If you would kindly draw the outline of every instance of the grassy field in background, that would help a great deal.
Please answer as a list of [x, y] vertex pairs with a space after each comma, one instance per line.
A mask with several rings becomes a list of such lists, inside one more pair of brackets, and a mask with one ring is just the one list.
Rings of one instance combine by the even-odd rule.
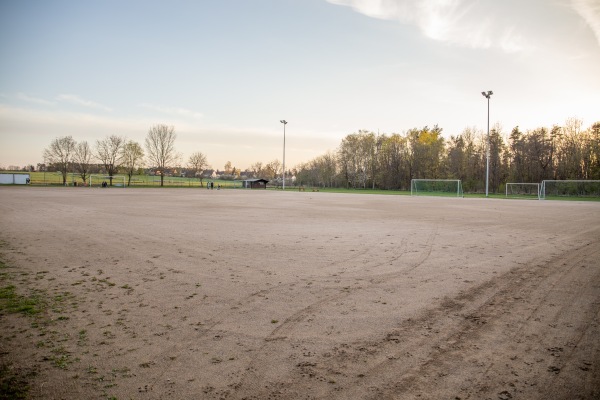
[[[57, 172], [30, 172], [31, 185], [43, 185], [62, 186], [62, 174]], [[164, 177], [164, 185], [170, 187], [200, 187], [200, 180], [196, 178], [174, 177]], [[160, 176], [138, 175], [133, 175], [131, 181], [131, 187], [156, 187], [160, 186]], [[204, 179], [202, 183], [202, 187], [206, 187], [206, 183], [210, 181], [214, 182], [215, 188], [219, 184], [223, 187], [231, 188], [236, 186], [241, 187], [241, 182], [218, 180], [210, 180]], [[81, 178], [78, 174], [69, 173], [67, 176], [67, 186], [73, 186], [75, 182], [79, 187], [83, 182]], [[113, 185], [117, 186], [121, 186], [124, 179], [126, 184], [128, 180], [126, 175], [119, 174], [114, 176]], [[99, 185], [102, 181], [96, 176], [103, 176], [99, 174], [94, 174], [93, 186]]]
[[[164, 186], [171, 188], [201, 188], [206, 188], [207, 182], [213, 182], [215, 190], [219, 185], [223, 189], [241, 188], [241, 181], [203, 179], [202, 183], [196, 178], [174, 177], [164, 177]], [[303, 190], [298, 186], [287, 186], [285, 191], [317, 192], [359, 194], [396, 195], [411, 195], [410, 191], [371, 189], [324, 188], [307, 186], [303, 186]], [[55, 172], [30, 172], [31, 185], [38, 186], [62, 186], [62, 174]], [[137, 188], [160, 187], [160, 176], [134, 175], [131, 180], [131, 188]], [[589, 201], [600, 201], [599, 197], [546, 196], [546, 200]], [[75, 181], [79, 187], [83, 182], [79, 175], [70, 173], [67, 177], [67, 186], [72, 186]], [[432, 192], [421, 192], [418, 196], [456, 197], [454, 193]], [[122, 188], [123, 179], [127, 182], [127, 177], [123, 175], [115, 175], [113, 182], [114, 188]], [[465, 193], [464, 198], [485, 198], [485, 193]], [[510, 196], [509, 199], [522, 200], [537, 200], [536, 196]], [[488, 198], [507, 199], [503, 191], [495, 194], [490, 193]], [[93, 186], [99, 186], [102, 180], [94, 178]], [[269, 186], [266, 190], [281, 190], [281, 187]]]

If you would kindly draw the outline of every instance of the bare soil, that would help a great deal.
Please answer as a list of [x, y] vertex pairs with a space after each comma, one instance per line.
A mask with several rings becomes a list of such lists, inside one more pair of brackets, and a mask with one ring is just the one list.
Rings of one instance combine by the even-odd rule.
[[234, 190], [176, 189], [0, 188], [0, 257], [4, 262], [2, 286], [14, 285], [20, 296], [39, 299], [43, 311], [34, 316], [5, 311], [0, 314], [0, 363], [14, 384], [29, 385], [29, 399], [584, 399], [600, 399], [600, 203], [446, 198]]

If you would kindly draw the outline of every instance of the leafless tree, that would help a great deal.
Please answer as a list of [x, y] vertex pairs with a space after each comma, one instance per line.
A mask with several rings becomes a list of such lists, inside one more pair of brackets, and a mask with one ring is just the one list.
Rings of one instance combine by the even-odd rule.
[[250, 166], [250, 171], [252, 172], [252, 176], [255, 178], [260, 178], [263, 172], [263, 163], [259, 161], [255, 163]]
[[124, 167], [128, 177], [128, 181], [127, 185], [130, 186], [131, 182], [131, 178], [135, 171], [142, 166], [144, 156], [144, 152], [141, 146], [136, 142], [130, 140], [124, 144], [121, 151], [121, 155], [122, 167]]
[[169, 126], [162, 124], [157, 124], [150, 128], [145, 141], [145, 146], [147, 150], [148, 163], [159, 170], [161, 179], [161, 188], [164, 184], [164, 179], [165, 169], [168, 168], [177, 163], [179, 156], [174, 147], [176, 136], [173, 126]]
[[75, 147], [74, 155], [73, 160], [76, 168], [84, 184], [86, 182], [89, 175], [91, 160], [93, 155], [90, 147], [87, 141], [83, 141], [78, 143]]
[[65, 136], [54, 139], [51, 143], [48, 148], [45, 149], [43, 155], [45, 162], [53, 164], [60, 169], [63, 179], [63, 185], [66, 184], [67, 175], [70, 163], [72, 162], [72, 158], [75, 150], [76, 143], [71, 136]]
[[195, 176], [199, 178], [201, 187], [202, 186], [203, 178], [202, 172], [208, 167], [207, 158], [203, 153], [199, 152], [194, 152], [190, 157], [188, 161], [188, 168], [192, 169], [195, 173]]
[[96, 156], [104, 166], [108, 175], [109, 175], [110, 185], [112, 186], [113, 177], [120, 164], [122, 154], [121, 152], [125, 142], [125, 138], [115, 135], [111, 135], [104, 139], [96, 141]]

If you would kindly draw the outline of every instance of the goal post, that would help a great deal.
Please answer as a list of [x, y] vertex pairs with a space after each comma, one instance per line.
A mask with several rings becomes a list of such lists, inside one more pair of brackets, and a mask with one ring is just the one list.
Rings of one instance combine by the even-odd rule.
[[411, 196], [425, 195], [430, 196], [442, 196], [463, 197], [462, 183], [460, 179], [411, 179]]
[[[102, 187], [103, 182], [110, 184], [111, 177], [106, 175], [90, 175], [89, 178], [89, 184], [88, 182], [89, 187]], [[126, 188], [126, 177], [122, 175], [116, 175], [112, 176], [113, 186], [117, 187], [121, 187]]]
[[507, 182], [505, 188], [506, 198], [533, 198], [540, 199], [540, 183], [512, 182]]
[[572, 197], [596, 198], [600, 198], [600, 180], [543, 180], [540, 189], [540, 199]]

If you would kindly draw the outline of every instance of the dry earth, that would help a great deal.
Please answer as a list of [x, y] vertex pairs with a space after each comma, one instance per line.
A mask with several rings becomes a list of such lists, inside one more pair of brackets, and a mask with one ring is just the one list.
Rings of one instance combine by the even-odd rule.
[[23, 188], [0, 188], [0, 256], [4, 261], [2, 286], [13, 284], [20, 296], [43, 299], [43, 311], [35, 316], [1, 312], [0, 364], [5, 366], [3, 374], [17, 382], [30, 382], [29, 399], [568, 399], [600, 399], [600, 203], [443, 198], [231, 190], [173, 189]]

